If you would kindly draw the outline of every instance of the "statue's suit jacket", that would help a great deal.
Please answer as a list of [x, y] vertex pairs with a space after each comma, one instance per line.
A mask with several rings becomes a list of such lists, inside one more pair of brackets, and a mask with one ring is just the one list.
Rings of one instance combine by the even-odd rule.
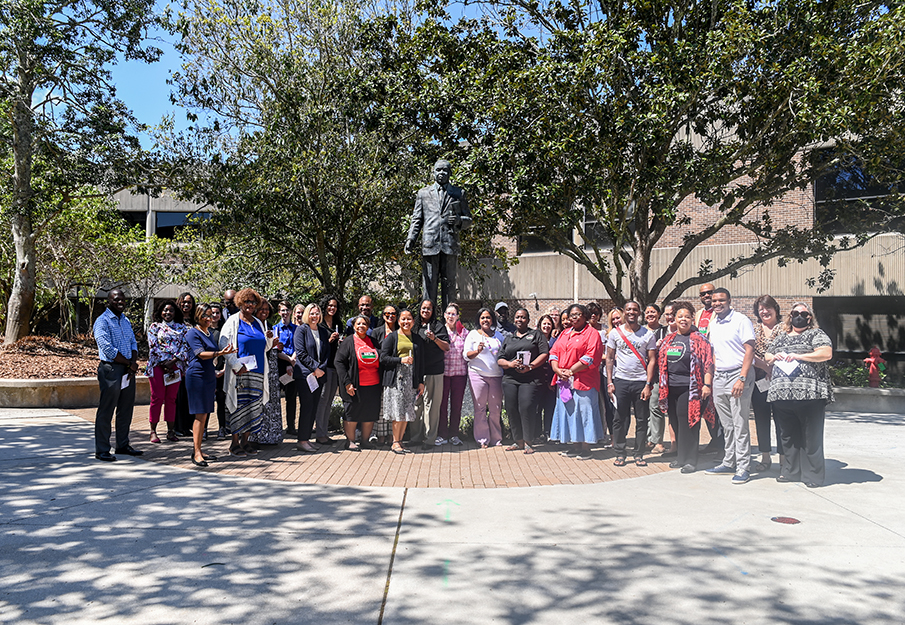
[[[416, 243], [419, 234], [423, 233], [422, 246], [422, 255], [427, 256], [440, 254], [455, 255], [459, 254], [458, 232], [470, 228], [472, 224], [472, 218], [468, 208], [466, 196], [463, 190], [448, 183], [444, 196], [439, 184], [435, 183], [419, 190], [416, 195], [410, 228], [407, 239]], [[452, 227], [446, 223], [446, 218], [451, 214], [456, 216], [456, 222]]]

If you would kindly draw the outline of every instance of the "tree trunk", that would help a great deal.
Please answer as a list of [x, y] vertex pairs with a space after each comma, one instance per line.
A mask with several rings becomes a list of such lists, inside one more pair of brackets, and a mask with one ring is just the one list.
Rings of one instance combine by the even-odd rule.
[[[4, 341], [8, 344], [27, 336], [35, 301], [36, 281], [36, 250], [32, 219], [32, 172], [34, 119], [29, 104], [31, 100], [20, 97], [13, 100], [13, 146], [14, 166], [11, 226], [16, 256], [14, 280], [8, 304], [8, 313]], [[31, 93], [26, 88], [21, 93]]]
[[649, 294], [649, 275], [651, 251], [647, 240], [642, 240], [641, 233], [636, 233], [634, 237], [634, 252], [632, 260], [628, 268], [630, 292], [630, 298], [640, 304], [643, 309], [648, 304]]
[[36, 252], [31, 220], [27, 214], [13, 214], [11, 219], [12, 225], [12, 231], [16, 254], [16, 265], [13, 285], [7, 308], [8, 312], [4, 341], [8, 344], [16, 341], [28, 335], [29, 325], [34, 307], [36, 287]]

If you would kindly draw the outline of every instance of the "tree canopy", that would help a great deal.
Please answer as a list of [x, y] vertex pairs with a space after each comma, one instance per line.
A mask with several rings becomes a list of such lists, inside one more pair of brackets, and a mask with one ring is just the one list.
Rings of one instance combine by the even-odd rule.
[[[858, 238], [835, 239], [810, 221], [779, 223], [771, 208], [789, 191], [807, 188], [818, 176], [845, 168], [854, 158], [891, 191], [902, 177], [903, 119], [901, 76], [905, 74], [905, 39], [901, 35], [905, 10], [899, 3], [812, 0], [620, 1], [493, 0], [470, 5], [484, 7], [484, 14], [452, 21], [441, 2], [411, 37], [408, 69], [385, 78], [412, 97], [401, 105], [386, 104], [465, 159], [467, 180], [477, 188], [499, 221], [501, 235], [537, 237], [590, 270], [613, 300], [671, 298], [696, 284], [733, 274], [743, 267], [776, 258], [783, 262], [817, 257], [826, 266], [833, 252], [860, 243]], [[753, 243], [748, 252], [719, 267], [704, 263], [695, 277], [675, 280], [689, 251], [727, 227], [743, 231]], [[652, 250], [673, 225], [686, 231], [671, 262], [658, 275], [650, 276]], [[882, 232], [902, 216], [901, 203], [889, 201], [871, 214], [870, 233]], [[692, 199], [718, 210], [714, 219], [697, 223], [682, 205]]]
[[0, 99], [3, 115], [0, 119], [0, 133], [9, 173], [3, 210], [12, 233], [15, 256], [15, 267], [7, 311], [5, 339], [9, 343], [27, 334], [35, 300], [37, 267], [36, 241], [48, 219], [68, 207], [87, 184], [107, 189], [133, 181], [135, 168], [142, 155], [138, 140], [132, 133], [137, 122], [116, 95], [109, 68], [120, 58], [156, 61], [161, 51], [144, 43], [148, 29], [155, 21], [153, 0], [11, 0], [0, 4]]

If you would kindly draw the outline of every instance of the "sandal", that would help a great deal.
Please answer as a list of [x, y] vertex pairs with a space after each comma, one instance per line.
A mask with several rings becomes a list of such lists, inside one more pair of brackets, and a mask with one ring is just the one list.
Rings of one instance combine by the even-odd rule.
[[755, 465], [754, 470], [756, 472], [764, 472], [769, 470], [772, 465], [772, 459], [768, 459], [767, 463], [759, 462]]
[[218, 460], [218, 456], [211, 454], [206, 454], [202, 453], [202, 456], [205, 461], [216, 461]]
[[170, 431], [171, 432], [168, 432], [165, 439], [171, 442], [179, 442], [179, 439], [174, 432]]
[[616, 458], [614, 462], [614, 466], [619, 467], [624, 467], [626, 464], [626, 458], [622, 457], [618, 458]]
[[640, 467], [644, 467], [648, 466], [648, 465], [647, 461], [642, 458], [635, 458], [635, 462], [636, 466]]
[[400, 442], [394, 442], [391, 447], [391, 451], [396, 454], [403, 455], [405, 454], [405, 451]]
[[229, 454], [236, 457], [243, 458], [247, 456], [246, 452], [239, 445], [234, 447], [230, 447]]
[[258, 453], [258, 452], [259, 451], [249, 444], [242, 446], [242, 449], [249, 455], [254, 455]]
[[359, 446], [359, 445], [352, 441], [347, 440], [344, 447], [347, 450], [356, 452], [360, 452], [361, 450]]
[[150, 435], [150, 442], [153, 443], [161, 443], [161, 441], [156, 432], [152, 432]]
[[518, 445], [519, 444], [513, 444], [505, 448], [505, 451], [515, 451], [521, 449]]
[[535, 453], [534, 449], [529, 445], [526, 444], [525, 448], [523, 453], [527, 455]]

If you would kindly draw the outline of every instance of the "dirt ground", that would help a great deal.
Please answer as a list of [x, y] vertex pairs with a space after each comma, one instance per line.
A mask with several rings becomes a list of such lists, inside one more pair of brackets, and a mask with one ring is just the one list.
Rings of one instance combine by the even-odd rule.
[[[39, 379], [95, 377], [99, 360], [96, 344], [92, 338], [81, 337], [71, 341], [63, 341], [55, 337], [41, 336], [29, 336], [9, 346], [0, 346], [0, 379]], [[145, 362], [140, 361], [138, 370], [142, 373]]]

